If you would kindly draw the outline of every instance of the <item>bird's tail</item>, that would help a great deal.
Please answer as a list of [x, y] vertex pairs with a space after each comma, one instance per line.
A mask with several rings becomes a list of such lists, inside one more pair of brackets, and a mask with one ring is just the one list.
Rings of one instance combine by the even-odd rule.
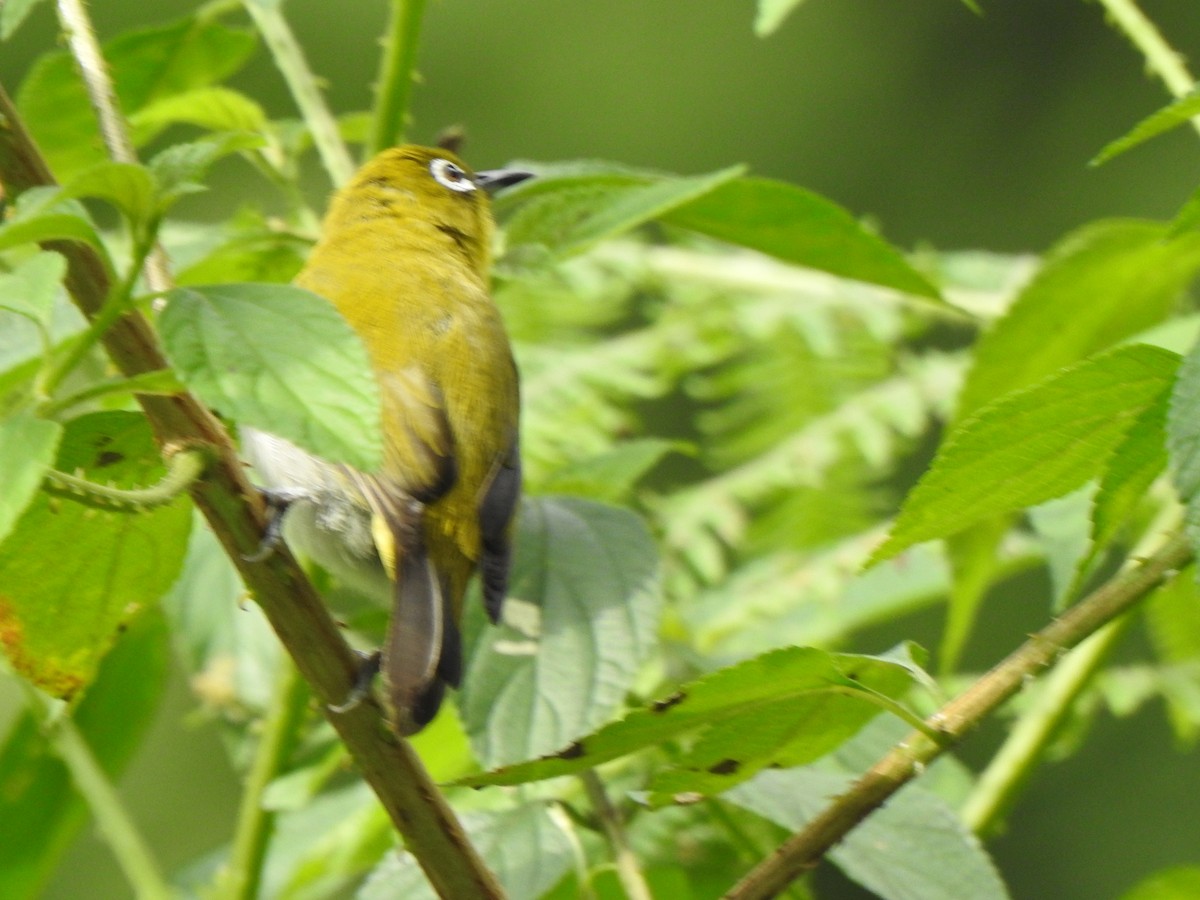
[[406, 736], [417, 732], [432, 720], [439, 708], [447, 686], [458, 688], [462, 678], [462, 659], [461, 636], [453, 613], [449, 585], [441, 578], [418, 535], [397, 557], [394, 605], [382, 653], [381, 672], [394, 726], [398, 733]]

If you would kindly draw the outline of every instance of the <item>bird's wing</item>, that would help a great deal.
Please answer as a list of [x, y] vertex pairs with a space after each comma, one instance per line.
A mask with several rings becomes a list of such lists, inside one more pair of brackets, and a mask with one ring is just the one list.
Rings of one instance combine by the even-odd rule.
[[498, 623], [507, 591], [511, 560], [511, 528], [521, 489], [521, 463], [518, 443], [515, 437], [504, 459], [497, 466], [479, 507], [481, 546], [480, 572], [484, 605], [490, 620], [494, 623]]
[[441, 679], [461, 668], [458, 632], [442, 582], [427, 552], [422, 525], [424, 505], [440, 497], [453, 486], [456, 476], [453, 444], [439, 391], [415, 365], [380, 377], [385, 425], [385, 462], [382, 474], [351, 473], [372, 508], [372, 533], [378, 552], [394, 582], [393, 607], [382, 652], [381, 671], [397, 729], [404, 733], [416, 732], [436, 713], [444, 687]]

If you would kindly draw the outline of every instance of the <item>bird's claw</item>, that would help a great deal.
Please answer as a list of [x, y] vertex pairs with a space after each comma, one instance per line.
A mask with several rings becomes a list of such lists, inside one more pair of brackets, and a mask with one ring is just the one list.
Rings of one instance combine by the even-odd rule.
[[264, 561], [272, 555], [283, 541], [283, 525], [286, 512], [299, 495], [293, 491], [258, 488], [264, 501], [267, 514], [267, 524], [257, 548], [252, 554], [244, 555], [243, 559], [248, 562], [255, 563]]
[[361, 663], [351, 688], [345, 700], [338, 704], [327, 706], [330, 711], [338, 714], [346, 712], [354, 708], [369, 695], [374, 677], [379, 673], [381, 664], [381, 652], [366, 653], [356, 650], [355, 653], [360, 657]]

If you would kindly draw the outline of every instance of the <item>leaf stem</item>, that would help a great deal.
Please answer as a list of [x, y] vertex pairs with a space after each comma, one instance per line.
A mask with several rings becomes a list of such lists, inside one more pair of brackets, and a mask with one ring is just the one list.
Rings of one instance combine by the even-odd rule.
[[649, 887], [641, 870], [640, 864], [628, 843], [623, 818], [608, 796], [603, 783], [594, 769], [588, 769], [578, 776], [601, 823], [615, 863], [618, 878], [629, 900], [653, 900]]
[[353, 174], [354, 166], [351, 156], [339, 133], [336, 121], [324, 99], [316, 78], [309, 67], [302, 49], [282, 13], [282, 4], [263, 2], [259, 0], [244, 0], [243, 5], [257, 26], [289, 88], [303, 119], [310, 130], [319, 156], [333, 184], [338, 187], [347, 182]]
[[279, 671], [269, 714], [263, 724], [263, 729], [244, 788], [228, 865], [219, 878], [217, 896], [229, 900], [252, 900], [259, 895], [263, 864], [269, 839], [275, 824], [275, 813], [263, 807], [263, 798], [268, 785], [279, 773], [295, 746], [310, 696], [294, 665], [285, 658]]
[[167, 474], [156, 485], [147, 488], [123, 489], [90, 481], [84, 478], [55, 470], [49, 470], [44, 478], [47, 489], [74, 499], [107, 509], [135, 512], [168, 505], [188, 491], [204, 473], [209, 457], [202, 449], [180, 450], [169, 457]]
[[[1133, 0], [1099, 0], [1115, 25], [1144, 57], [1148, 70], [1160, 79], [1174, 98], [1179, 99], [1190, 93], [1196, 86], [1196, 82], [1185, 65], [1184, 58], [1169, 45], [1152, 21], [1141, 11]], [[1195, 130], [1200, 134], [1200, 117], [1193, 117], [1191, 121]]]
[[367, 148], [368, 156], [373, 156], [381, 151], [404, 141], [415, 71], [420, 32], [426, 0], [390, 0], [390, 28], [384, 40], [379, 78], [376, 85], [377, 101], [370, 140]]
[[124, 806], [116, 790], [69, 715], [63, 710], [55, 710], [55, 703], [30, 686], [26, 686], [29, 707], [40, 720], [54, 750], [68, 770], [77, 789], [94, 816], [100, 833], [111, 849], [118, 864], [141, 900], [168, 900], [173, 894], [149, 848]]
[[1008, 809], [1044, 754], [1048, 745], [1068, 717], [1075, 701], [1127, 630], [1132, 618], [1127, 615], [1106, 625], [1069, 653], [1047, 679], [1028, 710], [1019, 720], [979, 778], [959, 813], [966, 827], [981, 835], [989, 833]]
[[[57, 0], [59, 22], [65, 33], [70, 51], [77, 64], [89, 98], [97, 117], [103, 142], [111, 159], [121, 163], [138, 164], [138, 158], [97, 38], [82, 0]], [[153, 230], [145, 254], [139, 257], [131, 272], [131, 284], [144, 264], [147, 283], [153, 291], [166, 291], [172, 286], [167, 259], [161, 248], [156, 245]]]
[[759, 900], [773, 896], [798, 876], [814, 867], [829, 849], [938, 757], [947, 747], [956, 743], [1022, 688], [1026, 681], [1054, 662], [1067, 649], [1074, 646], [1135, 605], [1156, 586], [1193, 558], [1187, 539], [1177, 535], [1169, 538], [1151, 558], [1131, 562], [1124, 570], [1040, 630], [964, 692], [927, 719], [926, 724], [940, 733], [944, 741], [935, 743], [918, 730], [899, 743], [847, 790], [750, 872], [724, 896], [729, 900]]

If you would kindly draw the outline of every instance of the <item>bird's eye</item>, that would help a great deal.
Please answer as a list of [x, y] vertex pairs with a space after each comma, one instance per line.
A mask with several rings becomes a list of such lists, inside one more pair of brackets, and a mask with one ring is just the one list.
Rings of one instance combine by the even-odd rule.
[[476, 185], [462, 168], [449, 160], [443, 158], [433, 159], [430, 165], [430, 171], [435, 180], [440, 184], [454, 191], [466, 193], [476, 190]]

